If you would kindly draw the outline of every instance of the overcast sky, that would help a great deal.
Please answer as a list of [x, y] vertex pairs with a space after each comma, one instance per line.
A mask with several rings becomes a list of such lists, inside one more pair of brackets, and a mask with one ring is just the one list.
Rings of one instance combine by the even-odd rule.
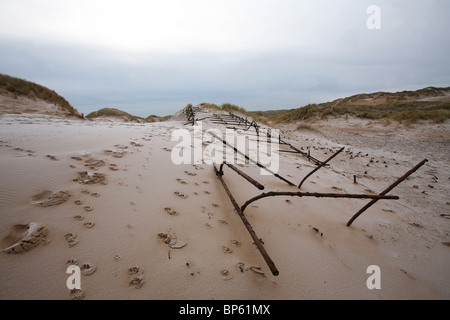
[[[450, 0], [444, 0], [150, 0], [63, 0], [0, 0], [0, 72], [42, 84], [62, 95], [76, 108], [85, 114], [104, 107], [115, 107], [140, 116], [173, 114], [189, 103], [209, 102], [219, 104], [230, 102], [250, 110], [262, 110], [299, 107], [311, 103], [320, 103], [363, 92], [414, 90], [429, 86], [450, 86]], [[380, 7], [380, 29], [369, 29], [366, 20], [376, 18], [374, 11], [366, 12], [370, 4]]]

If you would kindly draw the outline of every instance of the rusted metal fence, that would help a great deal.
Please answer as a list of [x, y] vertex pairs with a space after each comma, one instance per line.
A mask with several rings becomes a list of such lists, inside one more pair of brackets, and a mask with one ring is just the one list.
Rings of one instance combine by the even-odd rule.
[[[306, 192], [298, 191], [271, 191], [262, 193], [247, 200], [241, 205], [238, 204], [224, 178], [224, 166], [228, 167], [246, 180], [260, 190], [264, 190], [265, 186], [244, 172], [233, 165], [224, 161], [220, 165], [218, 170], [215, 163], [213, 166], [215, 173], [222, 185], [235, 209], [245, 226], [272, 273], [275, 277], [279, 275], [279, 271], [265, 249], [262, 243], [244, 213], [245, 209], [253, 202], [269, 197], [292, 197], [341, 198], [364, 199], [372, 200], [362, 208], [346, 223], [349, 228], [357, 218], [379, 200], [398, 200], [399, 196], [388, 195], [388, 193], [412, 174], [425, 164], [429, 160], [425, 159], [407, 172], [379, 194], [375, 195], [361, 194], [335, 193]], [[208, 131], [209, 134], [222, 143], [224, 147], [244, 157], [248, 162], [257, 166], [292, 187], [300, 189], [306, 180], [313, 174], [325, 166], [340, 153], [346, 148], [341, 148], [327, 159], [323, 161], [311, 157], [310, 152], [307, 153], [299, 149], [284, 141], [279, 136], [276, 142], [281, 145], [285, 145], [292, 149], [290, 152], [299, 154], [318, 165], [302, 179], [298, 185], [283, 177], [249, 156], [244, 152], [220, 137], [213, 133]], [[232, 128], [236, 130], [241, 126], [246, 132], [252, 127], [254, 128], [258, 137], [259, 137], [261, 126], [254, 121], [229, 113], [231, 114], [214, 114], [208, 118], [212, 123], [224, 125], [228, 128]], [[192, 108], [186, 110], [186, 114], [190, 122], [195, 125], [195, 116], [194, 112]], [[268, 128], [267, 135], [269, 136], [270, 130]]]

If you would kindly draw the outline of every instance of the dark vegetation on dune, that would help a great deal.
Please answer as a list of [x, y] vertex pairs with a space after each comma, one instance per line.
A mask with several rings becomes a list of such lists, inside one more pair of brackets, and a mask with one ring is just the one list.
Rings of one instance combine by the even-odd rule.
[[142, 122], [155, 122], [164, 121], [170, 118], [172, 116], [164, 116], [162, 117], [154, 115], [151, 115], [146, 118], [135, 116], [128, 113], [124, 111], [114, 108], [103, 108], [99, 110], [90, 113], [85, 117], [91, 119], [101, 117], [111, 117], [120, 118], [127, 122], [131, 121]]
[[420, 121], [430, 121], [434, 123], [441, 123], [450, 118], [450, 87], [442, 88], [429, 87], [415, 91], [404, 91], [395, 93], [381, 92], [369, 94], [360, 94], [345, 98], [337, 99], [333, 101], [319, 104], [310, 104], [295, 109], [283, 110], [255, 111], [248, 111], [241, 107], [228, 103], [223, 104], [220, 106], [210, 103], [201, 103], [200, 106], [215, 110], [221, 110], [231, 112], [238, 112], [246, 116], [251, 117], [258, 122], [266, 124], [271, 123], [290, 123], [298, 121], [306, 121], [311, 122], [315, 120], [337, 117], [344, 117], [353, 116], [358, 118], [374, 120], [381, 120], [389, 122], [394, 121], [401, 123], [416, 123]]
[[[29, 81], [3, 74], [0, 74], [0, 92], [8, 95], [14, 98], [25, 97], [33, 100], [40, 99], [49, 103], [55, 104], [61, 110], [67, 113], [68, 115], [83, 119], [84, 116], [80, 113], [65, 99], [54, 91], [43, 86]], [[113, 108], [105, 108], [92, 112], [86, 116], [86, 118], [91, 119], [98, 117], [113, 116], [127, 121], [150, 122], [164, 121], [170, 118], [170, 116], [166, 116], [162, 117], [154, 115], [151, 115], [146, 118], [138, 117], [121, 110]]]
[[71, 106], [69, 102], [59, 95], [54, 91], [47, 88], [41, 85], [25, 80], [17, 78], [2, 74], [0, 74], [0, 92], [5, 91], [9, 93], [14, 97], [23, 96], [32, 99], [40, 99], [53, 104], [57, 105], [62, 111], [66, 111], [68, 114], [80, 118], [84, 118], [75, 108]]
[[393, 121], [409, 123], [416, 123], [422, 120], [437, 123], [441, 123], [450, 118], [450, 97], [436, 100], [431, 99], [427, 101], [422, 99], [437, 97], [442, 97], [450, 93], [450, 87], [444, 88], [438, 88], [431, 87], [415, 91], [406, 91], [395, 93], [380, 92], [371, 94], [361, 94], [342, 99], [338, 99], [331, 102], [316, 104], [310, 104], [306, 106], [291, 110], [283, 110], [256, 112], [259, 116], [264, 117], [276, 123], [288, 123], [302, 120], [305, 121], [310, 121], [335, 117], [352, 116], [364, 119], [377, 120]]

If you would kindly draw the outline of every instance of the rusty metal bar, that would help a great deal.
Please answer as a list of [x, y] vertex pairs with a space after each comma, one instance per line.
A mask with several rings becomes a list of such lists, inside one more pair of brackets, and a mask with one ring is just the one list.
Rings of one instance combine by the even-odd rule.
[[274, 276], [278, 276], [279, 272], [273, 261], [268, 254], [249, 222], [241, 210], [239, 206], [234, 198], [231, 193], [223, 179], [222, 176], [214, 164], [214, 168], [215, 172], [223, 186], [231, 201], [234, 207], [244, 224], [247, 230], [250, 234], [255, 244], [263, 257], [269, 268]]
[[219, 172], [220, 175], [223, 175], [223, 166], [226, 165], [248, 181], [260, 190], [264, 190], [264, 186], [249, 176], [245, 173], [234, 166], [225, 162], [220, 165]]
[[321, 163], [321, 161], [311, 156], [310, 156], [309, 152], [307, 153], [295, 147], [289, 143], [285, 141], [280, 139], [280, 144], [283, 144], [287, 145], [292, 149], [296, 151], [305, 157], [309, 159], [307, 160], [313, 161], [315, 164], [320, 165]]
[[231, 145], [213, 133], [209, 131], [207, 132], [215, 138], [223, 142], [223, 144], [231, 148], [236, 152], [242, 155], [243, 156], [249, 161], [255, 164], [259, 167], [262, 168], [276, 177], [290, 185], [295, 186], [295, 184], [284, 178], [271, 170], [258, 162], [259, 161], [254, 160], [249, 157], [244, 153], [240, 151], [235, 147]]
[[249, 125], [246, 130], [247, 132], [252, 126], [256, 129], [255, 130], [259, 136], [259, 128], [260, 126], [254, 121], [252, 121]]
[[213, 120], [210, 121], [215, 124], [220, 124], [227, 125], [227, 123], [223, 121]]
[[355, 194], [345, 194], [329, 193], [293, 192], [268, 192], [254, 197], [245, 202], [241, 209], [242, 213], [249, 204], [263, 198], [274, 196], [291, 196], [306, 197], [329, 198], [345, 198], [368, 199], [372, 199], [376, 200], [385, 199], [397, 200], [400, 198], [397, 196], [377, 195]]
[[221, 116], [216, 113], [213, 113], [213, 114], [216, 119], [213, 119], [213, 122], [218, 120], [219, 121], [223, 122], [226, 126], [228, 123], [228, 122], [224, 120]]
[[279, 152], [294, 153], [300, 153], [298, 151], [292, 150], [286, 150], [280, 149]]
[[302, 185], [306, 180], [309, 177], [317, 171], [324, 166], [341, 152], [346, 148], [344, 147], [343, 147], [336, 152], [336, 153], [331, 156], [326, 160], [319, 165], [313, 170], [303, 178], [303, 179], [298, 186], [299, 190], [300, 189]]
[[[403, 181], [422, 166], [429, 160], [425, 159], [418, 164], [413, 168], [407, 172], [401, 177], [386, 189], [382, 192], [381, 191], [380, 195], [385, 195], [393, 189], [399, 184]], [[379, 200], [380, 199], [374, 199], [371, 201], [361, 209], [348, 221], [347, 226], [350, 227], [354, 220], [365, 211]]]

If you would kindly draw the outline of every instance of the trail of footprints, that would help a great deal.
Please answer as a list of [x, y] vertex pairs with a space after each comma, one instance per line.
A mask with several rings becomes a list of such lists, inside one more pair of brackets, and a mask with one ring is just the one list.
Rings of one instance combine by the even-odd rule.
[[[107, 184], [107, 177], [105, 173], [83, 171], [78, 173], [78, 177], [74, 181], [82, 185], [89, 185], [98, 184], [103, 185]], [[138, 289], [143, 286], [145, 281], [143, 268], [137, 266], [133, 266], [127, 269], [128, 283], [129, 286]], [[98, 171], [102, 167], [108, 164], [102, 159], [88, 157], [86, 160], [84, 156], [72, 156], [71, 158], [76, 161], [84, 161], [84, 166], [94, 171]], [[114, 145], [115, 149], [109, 149], [104, 151], [105, 154], [114, 158], [123, 158], [129, 151], [127, 145]], [[93, 274], [97, 269], [96, 265], [86, 262], [81, 265], [80, 269], [83, 274], [87, 276]], [[85, 215], [80, 214], [73, 217], [76, 221], [82, 222], [84, 227], [91, 229], [97, 224], [92, 220], [85, 221]], [[79, 244], [78, 236], [73, 233], [68, 233], [64, 236], [70, 247]], [[75, 199], [74, 204], [81, 207], [87, 213], [93, 211], [94, 208], [80, 199]], [[72, 289], [70, 295], [70, 299], [83, 299], [87, 293], [78, 289]], [[84, 187], [81, 191], [82, 196], [100, 197], [99, 192], [92, 192]], [[119, 171], [117, 164], [111, 163], [107, 165], [110, 171]], [[130, 145], [136, 148], [142, 147], [144, 144], [131, 140]], [[69, 259], [66, 264], [78, 265], [77, 259]], [[120, 260], [121, 256], [117, 254], [112, 258], [116, 262]], [[131, 223], [126, 226], [130, 229], [134, 227]], [[144, 140], [149, 141], [150, 137], [143, 137]], [[129, 204], [135, 205], [134, 201]], [[71, 168], [76, 168], [73, 164]], [[134, 149], [139, 151], [141, 149]]]
[[[181, 246], [177, 246], [178, 241], [172, 230], [167, 232], [157, 234], [159, 238], [172, 249], [176, 249], [184, 247], [187, 244], [183, 241]], [[242, 246], [241, 242], [237, 240], [230, 240], [229, 243], [221, 247], [222, 252], [227, 255], [232, 254], [238, 248]], [[214, 221], [214, 208], [218, 208], [221, 206], [215, 203], [211, 203], [209, 207], [202, 205], [200, 209], [200, 213], [207, 216], [209, 220]], [[264, 273], [260, 267], [254, 266], [247, 267], [244, 263], [239, 261], [236, 265], [237, 270], [242, 273], [245, 271], [250, 270], [257, 274], [264, 276]], [[223, 269], [218, 273], [223, 280], [231, 280], [233, 276], [232, 272], [227, 269]], [[171, 216], [177, 216], [182, 213], [171, 207], [165, 207], [164, 211]], [[187, 199], [189, 195], [181, 191], [175, 191], [173, 195], [182, 200]], [[192, 183], [185, 178], [176, 178], [176, 181], [181, 185], [188, 185]], [[195, 182], [193, 183], [195, 187], [203, 186], [207, 186], [211, 183], [205, 179], [201, 183]], [[228, 224], [226, 220], [218, 219], [216, 221], [218, 226], [224, 226]], [[197, 176], [197, 173], [186, 170], [183, 172], [188, 176], [193, 177]], [[206, 222], [205, 225], [209, 230], [213, 228], [212, 222]], [[203, 168], [194, 164], [193, 166], [195, 170], [203, 170]], [[198, 271], [196, 272], [190, 272], [190, 276], [194, 276], [201, 273]], [[186, 265], [188, 268], [192, 268], [192, 262], [187, 262]], [[208, 195], [212, 193], [208, 190], [203, 190], [203, 193]], [[198, 196], [199, 192], [194, 191], [192, 195]], [[170, 259], [170, 249], [168, 252], [168, 259]]]
[[[95, 172], [82, 171], [78, 173], [78, 177], [74, 181], [82, 185], [89, 185], [98, 184], [103, 185], [107, 184], [107, 178], [106, 174], [97, 172], [101, 167], [108, 166], [110, 171], [120, 171], [119, 167], [114, 163], [107, 164], [103, 159], [92, 158], [88, 155], [82, 156], [77, 155], [70, 158], [76, 161], [84, 161], [84, 166]], [[127, 269], [128, 285], [137, 289], [141, 288], [145, 282], [144, 272], [142, 268], [138, 266], [133, 266]], [[74, 200], [74, 204], [81, 207], [85, 213], [91, 212], [95, 209], [88, 203], [87, 196], [96, 197], [100, 197], [99, 192], [91, 192], [90, 190], [83, 188], [80, 193], [84, 198], [83, 200], [79, 199]], [[130, 152], [128, 145], [122, 145], [116, 144], [114, 149], [105, 150], [104, 154], [113, 158], [123, 158], [126, 154]], [[92, 274], [98, 269], [95, 265], [89, 262], [85, 262], [80, 267], [81, 272], [87, 276]], [[83, 226], [89, 229], [94, 227], [96, 223], [90, 220], [86, 221], [86, 217], [82, 214], [78, 214], [73, 217], [76, 221], [82, 222]], [[66, 233], [65, 238], [70, 247], [77, 245], [79, 242], [78, 236], [73, 233]], [[70, 299], [82, 299], [87, 295], [84, 291], [77, 289], [73, 289], [70, 293]], [[144, 145], [133, 139], [129, 144], [137, 151], [141, 151], [139, 148]], [[78, 261], [72, 258], [67, 261], [67, 265], [78, 265]], [[117, 254], [112, 259], [117, 262], [121, 260], [121, 256]], [[126, 226], [130, 229], [135, 228], [131, 223]], [[151, 137], [144, 137], [143, 140], [150, 141]], [[168, 213], [173, 214], [177, 213], [169, 210]], [[70, 168], [77, 168], [71, 164]], [[134, 201], [129, 204], [135, 205]], [[179, 247], [182, 242], [178, 242]]]
[[[3, 239], [2, 243], [11, 243], [3, 251], [7, 253], [16, 254], [26, 252], [39, 245], [48, 243], [47, 238], [49, 231], [45, 225], [33, 222], [28, 224], [19, 224], [12, 227], [10, 234]], [[97, 158], [86, 152], [78, 155], [74, 155], [70, 157], [78, 165], [70, 164], [70, 168], [75, 169], [80, 166], [77, 162], [83, 163], [83, 168], [90, 171], [79, 171], [73, 181], [77, 183], [81, 186], [100, 185], [107, 185], [107, 175], [98, 171], [103, 167], [108, 166], [111, 171], [118, 171], [119, 169], [117, 165], [113, 163], [107, 164], [104, 159]], [[74, 221], [80, 222], [87, 229], [95, 228], [96, 222], [91, 220], [92, 214], [89, 214], [89, 218], [84, 215], [95, 210], [89, 203], [90, 197], [100, 197], [100, 193], [91, 191], [85, 188], [82, 188], [78, 197], [72, 201], [76, 206], [80, 206], [80, 214], [73, 216]], [[58, 191], [54, 192], [46, 190], [37, 194], [31, 198], [32, 204], [41, 207], [48, 207], [60, 205], [67, 201], [74, 196], [68, 191]], [[138, 289], [144, 284], [144, 271], [138, 266], [132, 266], [127, 271], [129, 285]], [[67, 260], [67, 266], [72, 265], [78, 265], [82, 274], [86, 276], [90, 276], [96, 272], [97, 267], [94, 263], [88, 262], [78, 263], [77, 259], [73, 258]], [[115, 145], [116, 149], [103, 151], [105, 155], [115, 158], [123, 158], [129, 151], [128, 146], [122, 145]], [[36, 151], [30, 150], [26, 150], [22, 148], [15, 148], [2, 140], [0, 143], [0, 147], [12, 148], [20, 157], [23, 153], [31, 157], [37, 157]], [[69, 248], [78, 245], [80, 240], [77, 234], [73, 232], [68, 232], [63, 236]], [[70, 299], [84, 299], [87, 293], [79, 289], [74, 289], [70, 291]], [[140, 151], [138, 148], [143, 146], [143, 144], [132, 140], [130, 144], [136, 151]], [[51, 155], [44, 156], [53, 161], [59, 161], [58, 157]], [[182, 241], [176, 243], [172, 240], [173, 247], [182, 247]], [[114, 261], [118, 261], [121, 257], [115, 254]], [[151, 137], [143, 137], [144, 140], [149, 141]], [[133, 227], [130, 223], [127, 227], [131, 228]]]
[[[107, 175], [98, 171], [107, 166], [111, 172], [120, 170], [115, 162], [109, 164], [103, 159], [92, 157], [90, 152], [69, 157], [78, 165], [70, 164], [70, 168], [75, 169], [80, 167], [78, 163], [83, 163], [83, 167], [90, 171], [79, 171], [73, 181], [81, 186], [102, 185], [107, 185]], [[15, 241], [10, 247], [4, 250], [9, 253], [19, 253], [27, 251], [38, 245], [47, 243], [46, 238], [49, 231], [45, 226], [38, 224], [38, 229], [34, 223], [26, 225], [16, 225], [8, 236]], [[81, 223], [87, 229], [93, 229], [97, 224], [92, 218], [93, 206], [89, 204], [90, 197], [101, 197], [100, 193], [91, 191], [83, 186], [78, 197], [72, 200], [75, 205], [80, 207], [80, 213], [72, 217], [77, 223]], [[59, 205], [68, 201], [72, 196], [68, 191], [45, 191], [33, 196], [33, 205], [44, 207]], [[138, 289], [142, 287], [145, 281], [143, 268], [137, 266], [132, 266], [127, 270], [128, 282], [129, 286]], [[177, 238], [175, 232], [170, 231], [158, 233], [158, 238], [171, 249], [182, 249], [188, 244]], [[77, 259], [69, 258], [66, 265], [78, 265], [83, 275], [89, 276], [97, 272], [97, 266], [91, 262], [79, 263]], [[113, 149], [104, 150], [104, 154], [113, 158], [121, 158], [130, 152], [128, 145], [115, 145]], [[63, 236], [69, 248], [78, 245], [80, 240], [77, 234], [73, 232], [68, 232]], [[223, 254], [232, 254], [234, 249], [241, 246], [241, 242], [231, 239], [229, 244], [222, 246]], [[84, 299], [87, 293], [78, 289], [72, 289], [70, 293], [70, 299]], [[240, 272], [250, 270], [263, 275], [259, 267], [253, 267], [247, 268], [243, 262], [239, 262], [236, 266]], [[232, 273], [226, 269], [222, 269], [219, 273], [222, 279], [229, 280], [233, 278]], [[22, 152], [31, 157], [36, 157], [36, 153], [32, 150], [27, 150], [20, 148], [13, 149], [18, 152]], [[213, 219], [214, 213], [202, 205], [201, 214], [207, 214], [209, 220]], [[165, 207], [164, 211], [171, 216], [176, 216], [181, 213], [170, 207]], [[187, 199], [188, 195], [180, 191], [175, 191], [174, 195], [181, 200]], [[131, 140], [130, 145], [138, 151], [144, 144]], [[25, 236], [17, 239], [17, 229], [26, 228]], [[210, 182], [205, 180], [200, 183], [194, 181], [194, 186], [207, 186]], [[184, 171], [187, 177], [197, 177], [197, 172]], [[184, 186], [190, 184], [185, 179], [177, 178], [177, 182]], [[55, 162], [59, 160], [55, 155], [45, 155], [49, 159]], [[0, 141], [0, 146], [14, 148], [4, 141]], [[227, 225], [226, 221], [220, 219], [216, 222], [220, 225]], [[117, 261], [121, 260], [121, 255], [115, 255], [112, 260]], [[201, 166], [193, 165], [194, 170], [204, 170]], [[211, 203], [211, 208], [219, 208], [219, 204]], [[151, 141], [151, 136], [142, 138], [146, 141]], [[209, 222], [204, 224], [208, 228], [213, 228]], [[203, 194], [210, 194], [210, 190], [203, 190]], [[127, 224], [128, 229], [134, 228], [133, 224]], [[189, 269], [193, 264], [187, 262], [186, 265]], [[200, 195], [197, 191], [193, 195]], [[196, 275], [192, 271], [189, 275]], [[168, 256], [170, 260], [170, 250]]]
[[6, 141], [4, 140], [0, 140], [0, 147], [4, 147], [9, 148], [15, 151], [20, 156], [25, 156], [35, 157], [37, 156], [35, 151], [30, 149], [26, 149], [19, 147], [15, 147], [11, 145]]

